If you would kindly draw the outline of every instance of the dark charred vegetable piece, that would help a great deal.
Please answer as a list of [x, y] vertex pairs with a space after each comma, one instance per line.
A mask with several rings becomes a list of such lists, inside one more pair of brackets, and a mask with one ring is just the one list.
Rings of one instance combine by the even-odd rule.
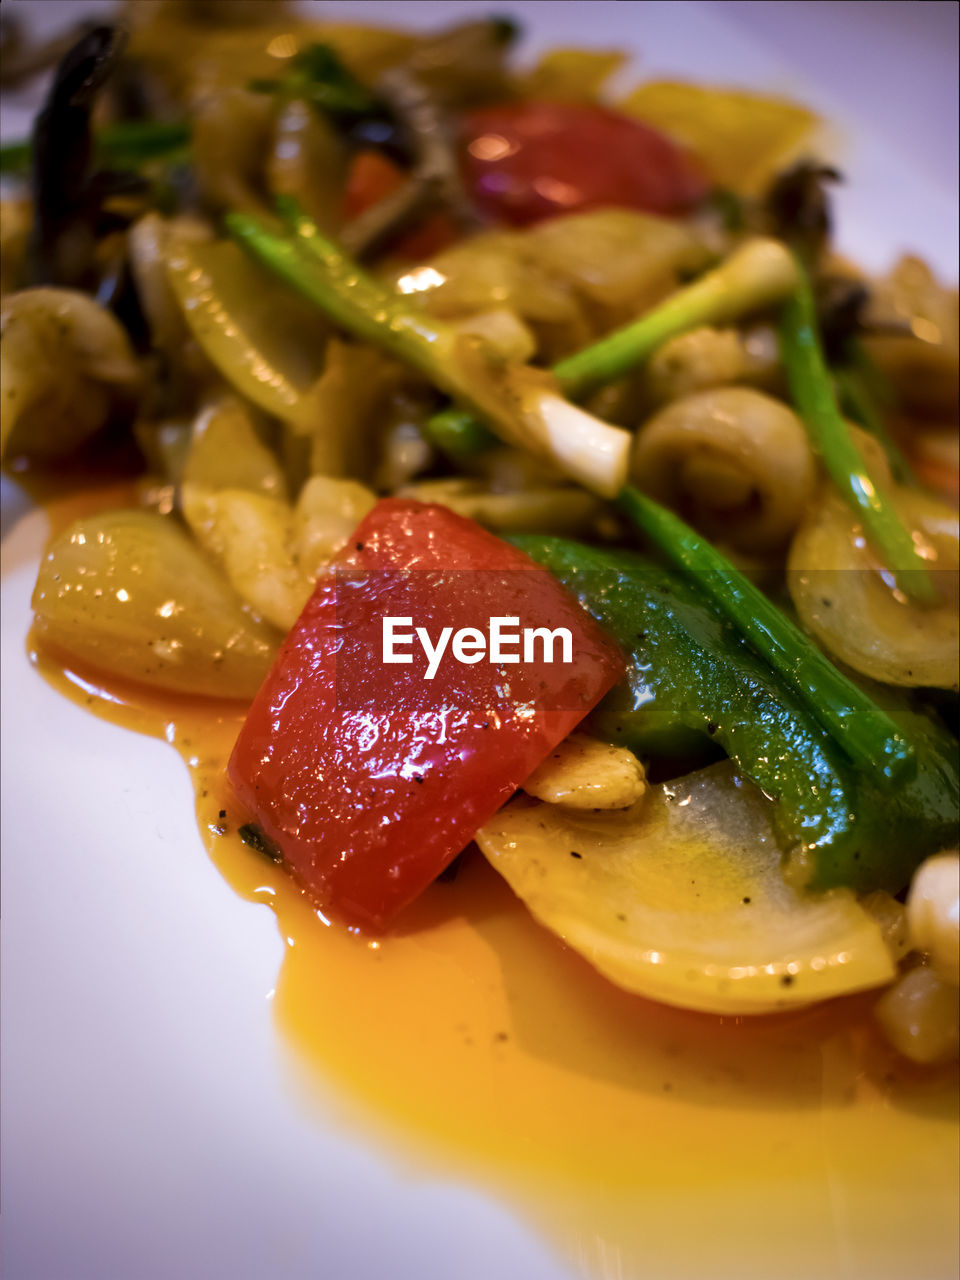
[[867, 536], [884, 565], [894, 574], [899, 588], [915, 600], [928, 602], [936, 598], [935, 587], [911, 534], [888, 499], [883, 482], [872, 472], [861, 457], [839, 408], [819, 338], [814, 298], [810, 279], [798, 256], [798, 285], [783, 309], [780, 327], [780, 345], [791, 396], [832, 481], [861, 521]]
[[770, 232], [793, 246], [805, 261], [812, 266], [816, 264], [829, 238], [831, 227], [831, 213], [826, 183], [842, 181], [842, 175], [834, 168], [807, 161], [802, 161], [777, 176], [765, 197], [764, 208]]
[[405, 65], [408, 72], [420, 80], [449, 107], [462, 107], [480, 102], [501, 100], [511, 93], [505, 66], [506, 56], [520, 34], [521, 28], [511, 17], [495, 16], [459, 24], [418, 43]]
[[[98, 130], [94, 136], [93, 156], [95, 161], [111, 169], [135, 169], [148, 162], [175, 157], [190, 141], [190, 126], [181, 122], [137, 120], [117, 123]], [[5, 144], [0, 150], [0, 174], [26, 174], [30, 168], [32, 149], [29, 140]]]
[[143, 188], [137, 176], [93, 170], [93, 142], [91, 114], [96, 94], [111, 72], [123, 48], [124, 38], [117, 28], [102, 26], [94, 28], [70, 50], [57, 69], [45, 106], [36, 119], [32, 140], [32, 179], [34, 202], [34, 225], [28, 249], [28, 263], [31, 282], [95, 288], [94, 255], [97, 236], [126, 224], [124, 216], [103, 210], [105, 202], [119, 195], [129, 195]]
[[783, 849], [807, 848], [815, 888], [847, 884], [861, 890], [901, 888], [922, 858], [952, 840], [957, 818], [957, 754], [950, 735], [928, 717], [910, 711], [905, 700], [890, 697], [889, 711], [917, 756], [916, 774], [895, 789], [877, 787], [867, 774], [855, 770], [809, 711], [704, 600], [702, 576], [667, 571], [632, 553], [603, 551], [559, 539], [527, 536], [510, 539], [532, 558], [556, 574], [628, 653], [628, 673], [592, 715], [592, 728], [602, 736], [642, 755], [704, 752], [717, 745], [738, 764], [739, 769], [776, 802], [776, 827]]
[[287, 0], [229, 0], [228, 4], [221, 0], [188, 0], [183, 6], [184, 17], [199, 24], [210, 26], [246, 27], [277, 23], [289, 16]]
[[276, 864], [281, 864], [283, 860], [283, 855], [275, 843], [267, 838], [259, 825], [251, 822], [240, 826], [237, 833], [244, 844]]
[[842, 359], [847, 343], [863, 329], [865, 312], [871, 295], [862, 281], [841, 276], [822, 274], [814, 281], [816, 309], [821, 339], [827, 361], [832, 364]]
[[426, 213], [440, 207], [447, 209], [465, 231], [477, 227], [477, 216], [462, 186], [456, 136], [450, 124], [449, 113], [424, 83], [404, 68], [397, 68], [383, 75], [379, 86], [385, 100], [407, 139], [413, 162], [408, 178], [402, 186], [359, 215], [342, 230], [341, 237], [344, 247], [361, 257], [373, 254], [387, 247]]
[[495, 93], [498, 86], [504, 92], [503, 55], [517, 33], [514, 24], [497, 18], [460, 25], [418, 46], [406, 63], [385, 73], [377, 87], [388, 107], [411, 170], [405, 183], [351, 221], [340, 234], [344, 246], [362, 258], [390, 247], [424, 215], [442, 207], [464, 232], [479, 226], [478, 215], [462, 184], [458, 134], [450, 108]]

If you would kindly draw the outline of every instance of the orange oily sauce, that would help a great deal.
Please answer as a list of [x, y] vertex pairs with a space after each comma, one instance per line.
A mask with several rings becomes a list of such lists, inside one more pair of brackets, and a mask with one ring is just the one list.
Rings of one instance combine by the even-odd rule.
[[[171, 740], [192, 772], [201, 834], [217, 867], [238, 894], [273, 908], [287, 947], [272, 1006], [300, 1088], [324, 1119], [373, 1136], [425, 1176], [466, 1178], [499, 1195], [543, 1229], [565, 1257], [590, 1276], [882, 1275], [909, 1265], [911, 1275], [950, 1275], [956, 1259], [957, 1101], [956, 1070], [920, 1071], [896, 1059], [869, 1025], [870, 996], [839, 1001], [800, 1013], [751, 1019], [698, 1015], [653, 1004], [617, 990], [537, 924], [474, 849], [454, 879], [434, 885], [390, 933], [376, 940], [324, 920], [277, 866], [239, 841], [239, 814], [222, 772], [244, 712], [235, 705], [161, 696], [82, 672], [35, 648], [38, 668], [63, 691], [114, 722]], [[51, 513], [55, 525], [80, 513], [77, 503]]]

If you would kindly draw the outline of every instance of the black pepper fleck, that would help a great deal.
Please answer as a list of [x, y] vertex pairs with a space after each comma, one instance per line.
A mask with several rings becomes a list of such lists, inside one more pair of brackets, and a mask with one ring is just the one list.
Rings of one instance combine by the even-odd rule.
[[277, 846], [267, 838], [259, 826], [253, 823], [248, 823], [238, 828], [238, 834], [243, 842], [257, 852], [267, 857], [275, 863], [282, 863], [282, 854]]

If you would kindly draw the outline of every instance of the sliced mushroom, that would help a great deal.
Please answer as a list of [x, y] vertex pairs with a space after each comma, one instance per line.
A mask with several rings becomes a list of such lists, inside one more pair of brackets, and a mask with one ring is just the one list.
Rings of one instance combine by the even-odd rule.
[[815, 491], [817, 470], [806, 431], [796, 414], [783, 403], [752, 388], [728, 386], [701, 392], [671, 403], [646, 422], [637, 434], [630, 470], [639, 488], [675, 509], [708, 534], [743, 552], [764, 551], [784, 544], [799, 523]]
[[66, 289], [34, 288], [7, 296], [0, 313], [0, 454], [4, 458], [21, 454], [46, 459], [68, 456], [120, 412], [130, 411], [140, 387], [141, 373], [125, 330], [113, 315], [84, 293]]

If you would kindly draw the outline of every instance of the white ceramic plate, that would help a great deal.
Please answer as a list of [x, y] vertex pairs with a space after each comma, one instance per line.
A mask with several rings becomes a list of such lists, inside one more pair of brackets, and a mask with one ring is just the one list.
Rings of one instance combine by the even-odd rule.
[[[3, 1262], [8, 1280], [159, 1280], [173, 1277], [483, 1279], [494, 1276], [549, 1280], [576, 1275], [820, 1276], [914, 1276], [913, 1232], [935, 1231], [948, 1242], [939, 1196], [913, 1169], [878, 1202], [874, 1246], [847, 1228], [855, 1213], [834, 1161], [823, 1166], [822, 1222], [797, 1221], [797, 1236], [823, 1239], [817, 1254], [742, 1234], [736, 1249], [705, 1250], [697, 1224], [710, 1218], [702, 1191], [686, 1205], [690, 1228], [666, 1242], [653, 1231], [647, 1261], [586, 1221], [562, 1250], [532, 1229], [506, 1196], [476, 1189], [459, 1165], [419, 1161], [415, 1146], [400, 1152], [377, 1142], [375, 1115], [362, 1134], [343, 1119], [336, 1090], [301, 1088], [270, 1011], [283, 946], [272, 913], [238, 898], [210, 863], [196, 831], [191, 786], [179, 757], [164, 744], [105, 723], [55, 693], [28, 665], [25, 649], [30, 594], [46, 531], [45, 519], [6, 479], [2, 577], [3, 745]], [[325, 11], [362, 10], [362, 19], [425, 26], [467, 11], [513, 10], [528, 24], [531, 47], [575, 42], [636, 49], [644, 71], [790, 91], [831, 117], [845, 141], [848, 184], [840, 198], [840, 244], [870, 266], [880, 267], [904, 246], [923, 251], [945, 272], [956, 272], [956, 214], [952, 199], [950, 135], [932, 127], [912, 154], [873, 131], [892, 95], [930, 94], [929, 76], [943, 64], [936, 46], [889, 28], [879, 45], [865, 39], [877, 17], [851, 18], [849, 10], [933, 8], [938, 6], [837, 6], [593, 3], [324, 5]], [[924, 1276], [948, 1276], [955, 1267], [948, 1243], [926, 1256]], [[831, 49], [826, 72], [818, 63], [810, 23]], [[850, 56], [838, 65], [831, 10]], [[48, 24], [64, 6], [44, 2], [34, 14]], [[911, 57], [890, 74], [891, 51], [905, 49]], [[791, 1195], [786, 1183], [768, 1195]], [[782, 56], [795, 42], [798, 59]]]

